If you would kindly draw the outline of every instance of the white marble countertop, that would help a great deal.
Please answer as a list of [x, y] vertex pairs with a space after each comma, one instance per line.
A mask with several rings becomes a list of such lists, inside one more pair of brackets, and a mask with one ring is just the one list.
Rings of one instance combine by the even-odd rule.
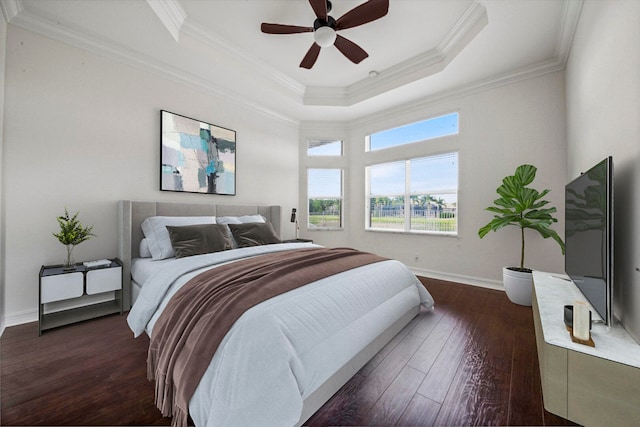
[[[534, 286], [540, 313], [540, 318], [545, 342], [560, 347], [631, 366], [640, 368], [640, 345], [624, 330], [622, 326], [614, 321], [614, 326], [608, 327], [601, 323], [593, 323], [591, 335], [596, 347], [588, 346], [573, 342], [565, 326], [563, 319], [564, 305], [573, 305], [575, 301], [586, 301], [586, 299], [575, 285], [565, 275], [535, 271], [533, 273]], [[600, 319], [600, 318], [591, 307], [593, 319]]]

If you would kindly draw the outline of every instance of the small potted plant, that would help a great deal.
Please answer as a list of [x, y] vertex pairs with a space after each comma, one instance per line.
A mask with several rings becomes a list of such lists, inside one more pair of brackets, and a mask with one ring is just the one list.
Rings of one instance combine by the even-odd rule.
[[70, 216], [66, 207], [65, 208], [64, 216], [56, 217], [60, 227], [60, 232], [52, 234], [59, 240], [59, 242], [66, 246], [67, 252], [67, 258], [64, 265], [68, 270], [73, 268], [72, 254], [74, 247], [96, 235], [92, 233], [93, 227], [94, 226], [84, 227], [78, 219], [79, 212], [72, 216]]
[[503, 267], [503, 274], [504, 287], [508, 297], [512, 302], [522, 305], [532, 305], [532, 270], [525, 267], [524, 261], [525, 255], [525, 229], [531, 229], [536, 231], [544, 238], [552, 237], [560, 246], [564, 256], [565, 250], [565, 244], [555, 230], [549, 227], [558, 220], [551, 215], [557, 211], [555, 207], [544, 207], [550, 203], [542, 198], [551, 190], [545, 190], [541, 192], [527, 186], [534, 181], [537, 170], [536, 166], [525, 164], [517, 167], [514, 175], [505, 177], [496, 191], [500, 197], [494, 201], [494, 205], [484, 209], [495, 214], [493, 219], [487, 224], [479, 229], [478, 234], [481, 239], [490, 231], [496, 231], [506, 226], [511, 225], [520, 228], [521, 244], [520, 267]]

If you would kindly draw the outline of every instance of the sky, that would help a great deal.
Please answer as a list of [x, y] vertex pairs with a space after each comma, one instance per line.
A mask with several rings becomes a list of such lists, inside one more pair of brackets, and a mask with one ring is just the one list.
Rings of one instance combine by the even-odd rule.
[[441, 137], [458, 133], [458, 112], [446, 115], [403, 126], [380, 132], [370, 135], [370, 150], [373, 151], [390, 147]]
[[[434, 195], [444, 193], [455, 193], [458, 186], [458, 157], [457, 152], [443, 154], [421, 158], [369, 166], [371, 189], [371, 195], [380, 196], [401, 195], [405, 193], [405, 176], [409, 167], [410, 184], [409, 193], [414, 194], [427, 194]], [[455, 202], [449, 195], [445, 200]]]

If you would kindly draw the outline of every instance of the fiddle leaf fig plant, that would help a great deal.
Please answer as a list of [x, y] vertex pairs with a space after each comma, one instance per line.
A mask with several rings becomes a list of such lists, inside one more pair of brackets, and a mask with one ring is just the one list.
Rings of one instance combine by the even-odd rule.
[[64, 267], [70, 268], [72, 265], [72, 253], [75, 246], [95, 236], [92, 232], [94, 226], [84, 227], [78, 219], [79, 212], [76, 212], [74, 216], [70, 216], [66, 207], [65, 208], [64, 215], [57, 217], [60, 228], [60, 232], [52, 234], [67, 248], [67, 259]]
[[558, 210], [554, 207], [546, 207], [549, 202], [543, 199], [549, 192], [548, 188], [541, 192], [527, 186], [535, 179], [537, 169], [534, 165], [524, 164], [517, 167], [514, 175], [505, 177], [496, 191], [500, 197], [494, 201], [494, 205], [484, 209], [495, 214], [492, 220], [478, 230], [478, 234], [481, 239], [490, 231], [496, 231], [508, 225], [519, 227], [521, 234], [521, 253], [519, 271], [531, 272], [524, 266], [525, 250], [525, 229], [531, 229], [536, 231], [544, 238], [552, 237], [560, 246], [564, 256], [565, 250], [565, 245], [559, 234], [549, 227], [558, 220], [551, 215]]

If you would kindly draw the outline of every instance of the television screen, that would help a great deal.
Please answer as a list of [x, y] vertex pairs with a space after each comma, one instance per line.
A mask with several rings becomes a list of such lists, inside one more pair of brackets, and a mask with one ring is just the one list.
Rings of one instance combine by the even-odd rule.
[[566, 185], [565, 198], [565, 270], [593, 307], [607, 325], [611, 324], [612, 317], [613, 265], [613, 167], [612, 158], [608, 157]]

